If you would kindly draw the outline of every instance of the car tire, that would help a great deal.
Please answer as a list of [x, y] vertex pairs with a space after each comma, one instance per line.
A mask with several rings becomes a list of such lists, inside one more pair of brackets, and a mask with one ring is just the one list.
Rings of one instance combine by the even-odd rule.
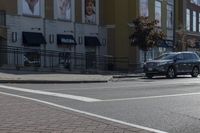
[[151, 74], [145, 74], [148, 79], [152, 79], [153, 77], [153, 75]]
[[199, 73], [199, 68], [198, 67], [194, 67], [192, 70], [191, 76], [194, 77], [198, 77]]
[[173, 67], [169, 67], [167, 71], [167, 73], [166, 77], [172, 79], [176, 77], [176, 73], [174, 68]]

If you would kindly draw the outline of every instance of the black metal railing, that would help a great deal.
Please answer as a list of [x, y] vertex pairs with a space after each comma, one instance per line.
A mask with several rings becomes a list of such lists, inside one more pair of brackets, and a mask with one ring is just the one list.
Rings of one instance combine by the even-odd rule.
[[84, 72], [91, 71], [95, 72], [102, 71], [127, 71], [136, 69], [132, 67], [134, 66], [129, 64], [129, 60], [128, 57], [120, 57], [104, 56], [92, 55], [80, 53], [71, 52], [55, 51], [50, 50], [36, 49], [24, 47], [2, 46], [0, 46], [0, 64], [1, 68], [17, 68], [18, 70], [24, 68], [28, 68], [41, 69], [43, 68], [52, 70], [56, 70], [77, 71], [86, 71]]

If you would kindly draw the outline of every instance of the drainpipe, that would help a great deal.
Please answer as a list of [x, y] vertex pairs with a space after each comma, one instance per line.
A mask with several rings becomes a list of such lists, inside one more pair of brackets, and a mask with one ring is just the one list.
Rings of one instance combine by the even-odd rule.
[[175, 52], [176, 48], [176, 0], [174, 0], [174, 6], [173, 4], [174, 9], [172, 10], [174, 10], [173, 23], [173, 47], [174, 45], [173, 49]]

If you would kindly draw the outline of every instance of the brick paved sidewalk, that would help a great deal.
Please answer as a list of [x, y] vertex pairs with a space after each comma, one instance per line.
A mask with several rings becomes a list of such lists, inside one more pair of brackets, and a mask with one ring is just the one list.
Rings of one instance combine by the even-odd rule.
[[0, 94], [0, 133], [149, 133], [149, 132], [139, 129], [123, 125], [108, 121], [93, 117], [77, 113], [70, 111], [59, 109], [51, 106], [36, 102], [4, 95]]

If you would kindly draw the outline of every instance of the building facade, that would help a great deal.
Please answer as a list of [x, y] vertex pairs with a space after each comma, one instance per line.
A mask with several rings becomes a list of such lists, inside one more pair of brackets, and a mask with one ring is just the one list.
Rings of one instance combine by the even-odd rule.
[[[1, 59], [2, 57], [1, 65], [8, 64], [15, 65], [17, 59], [17, 65], [24, 66], [31, 66], [31, 63], [38, 63], [39, 66], [56, 66], [56, 65], [69, 63], [70, 67], [73, 68], [77, 65], [81, 65], [85, 69], [92, 69], [96, 67], [95, 61], [99, 60], [95, 57], [105, 55], [107, 52], [106, 37], [106, 29], [100, 23], [100, 13], [101, 15], [100, 2], [102, 0], [1, 0], [0, 3], [1, 16], [0, 23], [0, 38], [1, 46], [9, 48], [16, 48], [20, 49], [20, 53], [17, 53], [17, 56], [13, 54], [2, 54]], [[80, 60], [79, 62], [74, 60], [76, 55], [80, 53], [84, 61]], [[52, 55], [48, 55], [52, 53]]]
[[118, 0], [103, 0], [104, 7], [103, 8], [104, 15], [103, 23], [107, 29], [108, 39], [108, 54], [117, 57], [128, 57], [129, 62], [125, 65], [126, 64], [116, 64], [121, 66], [121, 68], [127, 68], [130, 70], [136, 69], [141, 66], [144, 60], [143, 52], [138, 49], [138, 48], [131, 46], [131, 41], [130, 43], [129, 37], [133, 29], [132, 20], [139, 16], [147, 16], [153, 19], [157, 19], [159, 22], [158, 26], [159, 26], [161, 30], [165, 32], [167, 36], [166, 39], [165, 44], [161, 44], [161, 46], [152, 50], [148, 52], [148, 59], [153, 58], [161, 53], [167, 51], [171, 51], [173, 47], [174, 15], [174, 0], [122, 0], [124, 1]]
[[[102, 68], [111, 58], [111, 66], [117, 68], [117, 70], [135, 70], [142, 65], [144, 59], [143, 52], [136, 47], [132, 46], [129, 37], [134, 29], [134, 25], [132, 25], [132, 20], [139, 16], [146, 16], [159, 21], [158, 26], [161, 30], [165, 32], [167, 36], [165, 42], [158, 47], [153, 49], [148, 52], [148, 59], [154, 58], [164, 52], [173, 50], [175, 46], [173, 42], [175, 37], [176, 45], [179, 41], [179, 36], [180, 26], [184, 27], [181, 34], [185, 36], [184, 42], [188, 42], [188, 44], [193, 44], [188, 48], [193, 48], [199, 44], [200, 20], [200, 4], [199, 0], [117, 0], [0, 0], [0, 44], [3, 46], [20, 48], [23, 52], [21, 54], [17, 53], [17, 56], [10, 54], [1, 54], [1, 59], [0, 64], [16, 64], [16, 59], [18, 64], [25, 66], [30, 59], [33, 62], [40, 62], [40, 66], [58, 66], [63, 64], [70, 63], [70, 67], [73, 68], [81, 66], [84, 69], [97, 69], [97, 65], [103, 63]], [[55, 55], [51, 55], [51, 51], [54, 51]], [[107, 59], [100, 62], [105, 56]], [[36, 51], [30, 51], [30, 49], [34, 49]]]
[[[182, 0], [177, 0], [177, 21], [176, 27], [178, 28], [176, 29], [177, 35], [178, 42], [179, 40], [180, 29], [181, 30], [182, 37], [184, 34], [183, 41], [185, 41], [181, 43], [180, 49], [183, 50], [199, 50], [200, 34], [199, 36], [200, 30], [200, 0], [188, 0], [180, 1]], [[182, 28], [182, 31], [181, 29]]]

